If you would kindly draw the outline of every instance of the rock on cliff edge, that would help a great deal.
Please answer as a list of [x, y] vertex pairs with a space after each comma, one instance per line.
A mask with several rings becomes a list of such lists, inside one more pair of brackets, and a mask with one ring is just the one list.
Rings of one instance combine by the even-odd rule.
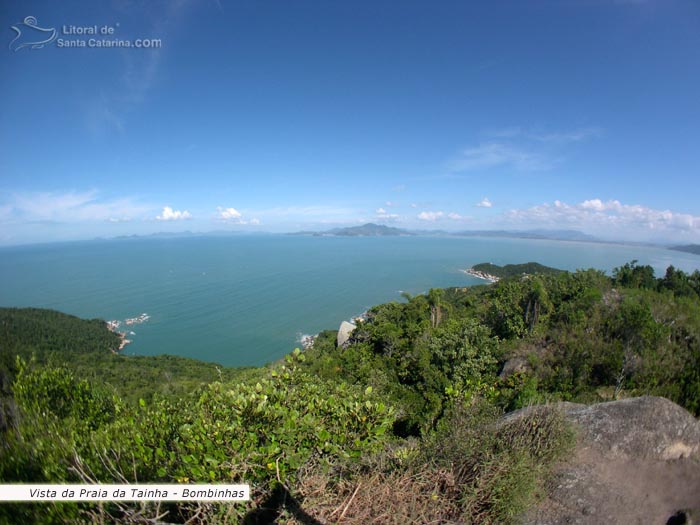
[[[642, 397], [587, 406], [569, 403], [555, 404], [578, 429], [578, 442], [571, 456], [557, 467], [544, 499], [523, 517], [522, 523], [526, 525], [582, 524], [667, 524], [700, 523], [700, 422], [684, 409], [667, 399], [656, 397]], [[516, 417], [528, 409], [509, 414], [508, 419]]]
[[347, 321], [343, 321], [340, 326], [337, 335], [337, 346], [342, 348], [346, 347], [350, 339], [351, 332], [356, 328], [356, 325]]

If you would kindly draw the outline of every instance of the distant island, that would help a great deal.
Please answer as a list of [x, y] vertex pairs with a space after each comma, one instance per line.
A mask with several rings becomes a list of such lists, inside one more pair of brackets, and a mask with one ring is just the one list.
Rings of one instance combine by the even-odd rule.
[[450, 232], [442, 230], [409, 230], [373, 223], [369, 223], [359, 226], [336, 228], [324, 231], [301, 231], [288, 234], [291, 235], [334, 236], [356, 237], [379, 236], [416, 236], [425, 235], [479, 237], [515, 238], [592, 242], [600, 242], [596, 237], [574, 230], [481, 230]]
[[554, 240], [591, 242], [599, 242], [599, 239], [595, 237], [576, 230], [551, 230], [539, 229], [537, 230], [482, 230], [464, 231], [452, 233], [451, 235], [464, 236], [495, 237], [533, 239]]
[[497, 282], [503, 278], [525, 275], [543, 274], [550, 275], [555, 275], [565, 272], [562, 270], [550, 267], [534, 262], [519, 264], [509, 264], [504, 266], [500, 266], [489, 263], [481, 263], [463, 271], [469, 275], [492, 282]]
[[693, 254], [700, 255], [700, 245], [696, 244], [691, 244], [687, 245], [683, 245], [675, 246], [670, 247], [671, 250], [679, 251]]
[[[471, 230], [451, 231], [436, 229], [432, 230], [414, 229], [406, 229], [374, 223], [367, 223], [359, 226], [338, 227], [327, 230], [305, 230], [293, 232], [281, 233], [289, 236], [346, 237], [422, 236], [500, 238], [583, 242], [609, 244], [622, 244], [634, 246], [649, 246], [700, 255], [700, 244], [693, 244], [670, 246], [666, 243], [638, 242], [627, 240], [604, 240], [577, 230], [534, 229], [530, 230]], [[97, 241], [117, 240], [168, 239], [206, 237], [233, 237], [249, 235], [279, 235], [279, 232], [261, 231], [215, 230], [211, 231], [197, 232], [187, 231], [171, 232], [164, 231], [147, 234], [122, 235], [108, 238], [98, 237], [91, 239]]]
[[318, 232], [316, 231], [303, 231], [290, 234], [292, 235], [335, 236], [354, 237], [396, 236], [412, 236], [417, 234], [401, 229], [372, 223], [368, 223], [363, 225], [350, 227], [336, 228], [330, 230]]

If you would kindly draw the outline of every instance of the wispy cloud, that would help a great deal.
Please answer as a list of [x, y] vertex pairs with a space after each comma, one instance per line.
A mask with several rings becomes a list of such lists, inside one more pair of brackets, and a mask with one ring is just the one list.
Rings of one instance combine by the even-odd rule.
[[449, 171], [454, 173], [499, 167], [508, 167], [520, 171], [536, 171], [549, 169], [555, 163], [554, 159], [547, 157], [540, 153], [500, 142], [488, 142], [462, 150], [459, 156], [448, 164]]
[[531, 141], [549, 144], [560, 145], [584, 141], [590, 139], [599, 137], [603, 135], [602, 128], [593, 126], [578, 128], [570, 130], [553, 132], [515, 126], [509, 126], [503, 128], [486, 131], [483, 135], [495, 139], [519, 139], [523, 141]]
[[549, 170], [562, 162], [562, 151], [568, 145], [585, 141], [602, 135], [602, 129], [597, 127], [587, 127], [564, 131], [550, 132], [523, 128], [516, 125], [483, 132], [485, 140], [474, 146], [465, 148], [448, 163], [447, 168], [451, 174], [495, 168], [499, 167], [522, 172]]
[[[123, 132], [127, 126], [128, 113], [144, 103], [151, 88], [156, 84], [165, 47], [159, 48], [134, 50], [128, 49], [118, 55], [123, 61], [123, 68], [118, 82], [113, 89], [102, 90], [96, 97], [87, 100], [85, 104], [85, 120], [88, 130], [94, 135], [101, 135], [115, 131]], [[179, 24], [191, 0], [176, 0], [163, 4], [163, 8], [153, 20], [149, 28], [136, 37], [159, 39], [163, 42], [167, 42], [168, 36], [172, 34]], [[127, 9], [128, 2], [122, 2], [121, 10]]]
[[525, 136], [539, 142], [555, 144], [562, 144], [575, 143], [602, 136], [603, 132], [600, 128], [592, 127], [587, 128], [583, 128], [567, 132], [543, 133], [534, 133]]
[[476, 207], [489, 208], [491, 208], [493, 205], [490, 200], [486, 197], [485, 196], [482, 200], [475, 204]]
[[160, 214], [154, 218], [160, 221], [170, 221], [185, 220], [193, 218], [189, 211], [185, 210], [184, 211], [176, 210], [168, 206], [165, 206]]
[[113, 103], [105, 93], [101, 92], [100, 94], [86, 103], [85, 112], [85, 122], [88, 129], [94, 136], [99, 136], [109, 131], [115, 131], [122, 133], [125, 127], [124, 118], [116, 109]]
[[264, 210], [260, 210], [257, 214], [264, 217], [285, 218], [302, 218], [315, 219], [322, 218], [332, 220], [339, 218], [353, 218], [364, 212], [355, 208], [338, 206], [322, 205], [314, 205], [300, 206], [296, 205], [294, 206], [277, 207]]
[[141, 217], [153, 209], [149, 206], [139, 203], [132, 199], [127, 197], [111, 199], [101, 197], [97, 190], [79, 192], [75, 191], [59, 192], [34, 192], [14, 193], [5, 197], [6, 202], [2, 207], [0, 219], [6, 222], [59, 222], [72, 223], [90, 221], [124, 222], [136, 218]]

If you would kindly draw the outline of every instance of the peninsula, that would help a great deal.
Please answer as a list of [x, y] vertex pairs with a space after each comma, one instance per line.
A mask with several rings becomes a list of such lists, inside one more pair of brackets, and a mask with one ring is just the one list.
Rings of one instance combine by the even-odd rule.
[[564, 271], [534, 262], [519, 264], [509, 264], [504, 266], [500, 266], [490, 263], [481, 263], [462, 271], [471, 276], [491, 282], [497, 282], [502, 278], [526, 275], [542, 274], [555, 275]]

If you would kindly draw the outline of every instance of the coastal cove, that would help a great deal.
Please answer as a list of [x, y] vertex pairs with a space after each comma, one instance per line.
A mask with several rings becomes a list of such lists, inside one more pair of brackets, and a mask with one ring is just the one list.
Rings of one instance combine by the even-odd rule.
[[234, 366], [259, 365], [277, 359], [295, 347], [302, 335], [337, 327], [342, 320], [358, 315], [372, 305], [394, 300], [401, 301], [401, 292], [421, 293], [435, 287], [484, 285], [483, 280], [464, 274], [464, 270], [483, 260], [498, 264], [536, 260], [551, 267], [569, 270], [592, 267], [607, 271], [635, 259], [654, 268], [660, 277], [670, 263], [688, 273], [700, 267], [700, 256], [643, 246], [517, 239], [422, 237], [347, 238], [258, 235], [247, 236], [112, 240], [10, 247], [0, 250], [0, 306], [29, 306], [55, 309], [81, 317], [123, 321], [148, 311], [148, 322], [128, 326], [130, 343], [123, 352], [144, 355], [173, 354]]

